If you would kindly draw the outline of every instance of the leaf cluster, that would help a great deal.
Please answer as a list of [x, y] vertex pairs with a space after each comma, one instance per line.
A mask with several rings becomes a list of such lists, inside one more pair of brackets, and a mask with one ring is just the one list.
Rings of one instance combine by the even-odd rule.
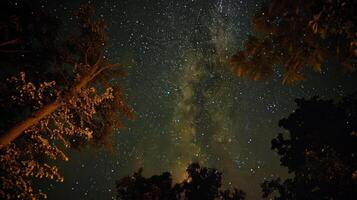
[[357, 164], [356, 151], [357, 139], [356, 135], [357, 127], [356, 109], [357, 101], [357, 95], [351, 95], [339, 103], [335, 103], [329, 100], [322, 100], [316, 97], [309, 100], [301, 99], [296, 100], [298, 108], [288, 118], [280, 120], [279, 125], [288, 131], [284, 134], [279, 134], [276, 138], [272, 140], [272, 149], [277, 151], [280, 157], [281, 165], [287, 167], [292, 174], [293, 172], [293, 178], [289, 178], [283, 181], [279, 178], [275, 180], [267, 181], [262, 185], [264, 197], [275, 196], [275, 199], [352, 199], [356, 197], [357, 177]]
[[239, 76], [246, 77], [255, 80], [264, 79], [272, 75], [275, 67], [281, 67], [285, 71], [282, 82], [285, 84], [294, 84], [304, 79], [304, 73], [305, 69], [312, 69], [313, 71], [321, 73], [323, 64], [328, 60], [335, 62], [343, 71], [350, 72], [354, 71], [356, 67], [357, 49], [356, 7], [354, 1], [350, 0], [335, 1], [325, 0], [312, 1], [304, 0], [300, 1], [276, 0], [271, 0], [265, 2], [261, 8], [254, 17], [253, 24], [256, 31], [255, 35], [248, 38], [243, 49], [238, 51], [231, 58], [231, 70]]
[[142, 169], [130, 176], [125, 177], [116, 182], [117, 192], [117, 199], [148, 200], [180, 200], [178, 199], [193, 200], [199, 199], [206, 200], [212, 200], [216, 199], [229, 200], [240, 200], [245, 199], [245, 193], [241, 190], [234, 188], [232, 192], [230, 189], [221, 190], [222, 183], [222, 173], [213, 168], [202, 167], [197, 163], [191, 163], [186, 170], [187, 174], [187, 178], [180, 183], [173, 184], [170, 172], [166, 172], [160, 175], [155, 175], [149, 178], [142, 177]]

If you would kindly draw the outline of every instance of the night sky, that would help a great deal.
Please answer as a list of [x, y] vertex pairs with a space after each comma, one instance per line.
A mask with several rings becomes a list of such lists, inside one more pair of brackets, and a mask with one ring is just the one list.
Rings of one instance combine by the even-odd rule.
[[[223, 172], [223, 179], [226, 186], [232, 185], [242, 189], [247, 193], [248, 199], [260, 199], [260, 184], [266, 179], [287, 175], [287, 170], [279, 166], [278, 156], [270, 148], [270, 140], [283, 130], [278, 127], [278, 120], [288, 116], [295, 108], [294, 98], [318, 96], [325, 98], [337, 98], [352, 92], [356, 73], [347, 75], [335, 71], [331, 63], [327, 63], [321, 74], [307, 73], [307, 80], [295, 86], [281, 85], [282, 72], [277, 70], [270, 80], [254, 82], [234, 76], [229, 70], [227, 60], [237, 49], [242, 47], [247, 36], [252, 32], [252, 17], [260, 5], [260, 1], [246, 0], [124, 0], [101, 1], [91, 1], [97, 9], [98, 17], [103, 18], [107, 21], [110, 38], [107, 54], [113, 61], [125, 64], [130, 75], [121, 81], [126, 89], [127, 102], [135, 111], [136, 119], [132, 121], [125, 121], [126, 128], [114, 134], [113, 141], [114, 152], [92, 148], [70, 152], [70, 161], [58, 163], [65, 178], [64, 183], [52, 183], [45, 187], [50, 199], [111, 199], [115, 197], [115, 181], [143, 166], [145, 177], [168, 171], [172, 172], [174, 179], [180, 182], [184, 177], [184, 170], [190, 162], [197, 161], [208, 167], [214, 167]], [[70, 31], [73, 18], [72, 12], [80, 5], [89, 1], [68, 1], [39, 1], [42, 6], [63, 20], [65, 29]]]

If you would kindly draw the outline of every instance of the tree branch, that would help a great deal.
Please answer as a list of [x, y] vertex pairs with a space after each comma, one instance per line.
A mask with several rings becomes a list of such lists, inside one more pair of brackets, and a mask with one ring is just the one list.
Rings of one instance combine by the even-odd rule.
[[22, 41], [20, 40], [22, 39], [19, 38], [15, 39], [7, 41], [0, 43], [0, 47], [12, 44], [18, 44]]
[[[111, 64], [103, 67], [98, 65], [92, 66], [90, 70], [75, 84], [71, 88], [68, 93], [61, 92], [56, 100], [53, 102], [44, 106], [38, 110], [34, 112], [31, 116], [16, 125], [11, 129], [0, 136], [0, 149], [14, 141], [18, 137], [23, 134], [24, 131], [37, 124], [43, 119], [54, 112], [62, 106], [63, 106], [68, 99], [74, 96], [79, 93], [81, 89], [88, 85], [95, 77], [105, 70], [111, 68], [115, 66], [120, 66], [117, 64]], [[100, 62], [95, 63], [100, 65]]]

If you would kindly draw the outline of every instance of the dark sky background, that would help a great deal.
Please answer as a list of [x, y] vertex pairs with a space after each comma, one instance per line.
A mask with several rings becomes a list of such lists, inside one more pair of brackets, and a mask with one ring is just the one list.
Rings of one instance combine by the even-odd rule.
[[[318, 96], [325, 98], [338, 98], [353, 91], [357, 74], [343, 74], [334, 70], [330, 62], [323, 69], [322, 74], [308, 73], [307, 80], [296, 86], [285, 86], [281, 84], [282, 72], [277, 70], [270, 80], [256, 82], [242, 79], [231, 74], [227, 65], [227, 58], [242, 46], [248, 34], [252, 33], [251, 23], [252, 17], [260, 5], [259, 1], [247, 0], [122, 0], [101, 1], [91, 1], [97, 9], [98, 17], [103, 18], [107, 21], [110, 36], [108, 54], [115, 62], [119, 62], [127, 66], [130, 75], [124, 80], [120, 80], [125, 87], [129, 105], [135, 110], [136, 120], [125, 123], [127, 127], [115, 134], [112, 141], [115, 152], [90, 148], [79, 151], [70, 151], [70, 161], [59, 164], [66, 181], [62, 184], [52, 183], [45, 187], [50, 199], [115, 199], [115, 180], [132, 173], [140, 167], [144, 167], [144, 175], [148, 176], [166, 171], [172, 172], [174, 179], [178, 181], [183, 180], [185, 167], [192, 161], [197, 161], [205, 166], [214, 167], [223, 172], [224, 184], [234, 186], [246, 190], [248, 199], [260, 199], [260, 184], [266, 179], [287, 175], [287, 170], [279, 166], [279, 158], [270, 148], [270, 140], [282, 131], [278, 126], [278, 121], [293, 111], [295, 107], [294, 98]], [[80, 5], [89, 1], [39, 1], [42, 6], [62, 19], [66, 30], [71, 31], [72, 12]]]

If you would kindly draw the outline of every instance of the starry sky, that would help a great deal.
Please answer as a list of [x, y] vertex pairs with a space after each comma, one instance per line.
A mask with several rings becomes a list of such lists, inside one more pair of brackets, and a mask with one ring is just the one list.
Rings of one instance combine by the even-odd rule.
[[[114, 151], [90, 148], [79, 151], [69, 151], [70, 161], [58, 163], [65, 178], [65, 182], [60, 184], [51, 182], [44, 187], [50, 199], [115, 199], [115, 181], [143, 167], [146, 176], [170, 171], [176, 181], [181, 181], [184, 177], [185, 168], [190, 162], [197, 161], [208, 167], [214, 167], [223, 172], [224, 185], [242, 188], [247, 194], [248, 199], [260, 199], [260, 185], [264, 179], [287, 176], [287, 170], [279, 166], [279, 158], [270, 148], [270, 142], [281, 130], [278, 126], [278, 120], [288, 116], [295, 108], [294, 98], [318, 96], [339, 99], [343, 95], [351, 93], [356, 79], [355, 74], [345, 75], [336, 71], [332, 63], [327, 63], [321, 74], [307, 72], [307, 80], [295, 86], [286, 86], [281, 84], [282, 72], [276, 69], [274, 75], [267, 81], [251, 81], [237, 77], [230, 73], [227, 61], [232, 54], [243, 45], [248, 35], [252, 33], [252, 18], [262, 2], [251, 0], [100, 0], [88, 2], [96, 6], [98, 17], [106, 20], [110, 37], [107, 55], [115, 62], [120, 62], [126, 66], [130, 76], [120, 81], [126, 89], [127, 102], [135, 111], [136, 119], [132, 121], [124, 120], [126, 128], [114, 134], [112, 142]], [[71, 30], [69, 25], [74, 20], [71, 14], [78, 6], [89, 1], [82, 0], [70, 1], [52, 1], [38, 0], [42, 6], [63, 20], [66, 30]]]

